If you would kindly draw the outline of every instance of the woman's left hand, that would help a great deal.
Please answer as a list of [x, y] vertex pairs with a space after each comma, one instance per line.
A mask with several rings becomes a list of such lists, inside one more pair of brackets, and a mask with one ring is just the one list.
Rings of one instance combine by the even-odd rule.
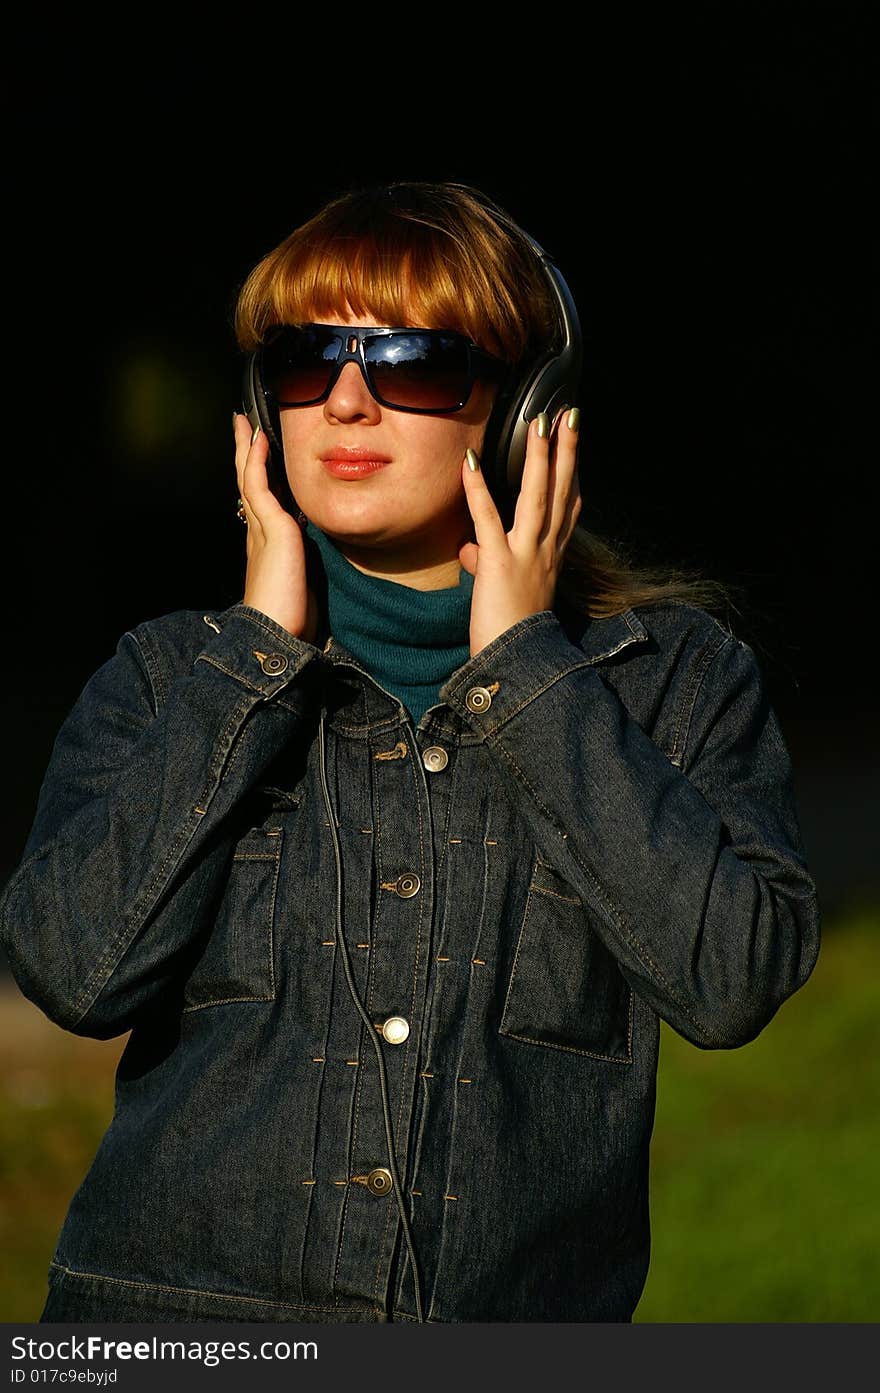
[[[462, 468], [465, 492], [477, 540], [463, 545], [458, 553], [461, 566], [475, 577], [470, 614], [470, 653], [472, 657], [511, 626], [527, 616], [552, 608], [564, 552], [582, 507], [577, 472], [578, 411], [564, 411], [551, 431], [549, 419], [543, 414], [530, 422], [522, 481], [511, 530], [506, 532], [481, 470], [472, 470], [466, 457]], [[541, 423], [546, 433], [538, 434]]]

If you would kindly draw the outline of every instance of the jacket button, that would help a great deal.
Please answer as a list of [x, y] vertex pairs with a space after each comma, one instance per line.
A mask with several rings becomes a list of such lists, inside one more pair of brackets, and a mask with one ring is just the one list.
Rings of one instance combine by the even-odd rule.
[[279, 675], [285, 671], [289, 665], [289, 661], [286, 656], [278, 654], [273, 654], [263, 657], [260, 664], [263, 672], [269, 676], [275, 676]]
[[399, 876], [395, 885], [396, 893], [403, 898], [408, 898], [412, 897], [418, 893], [421, 885], [420, 879], [415, 873], [406, 873]]
[[379, 1167], [369, 1172], [366, 1178], [366, 1186], [374, 1195], [387, 1195], [393, 1187], [393, 1180], [389, 1169]]
[[402, 1044], [407, 1038], [410, 1032], [409, 1022], [405, 1018], [398, 1016], [391, 1016], [380, 1026], [381, 1033], [386, 1042], [392, 1045]]
[[468, 691], [465, 698], [465, 703], [469, 710], [480, 713], [488, 709], [491, 704], [492, 698], [491, 694], [485, 687], [475, 687]]
[[444, 769], [448, 763], [448, 754], [446, 750], [439, 746], [433, 746], [426, 749], [423, 754], [423, 764], [426, 769], [431, 772], [438, 772]]

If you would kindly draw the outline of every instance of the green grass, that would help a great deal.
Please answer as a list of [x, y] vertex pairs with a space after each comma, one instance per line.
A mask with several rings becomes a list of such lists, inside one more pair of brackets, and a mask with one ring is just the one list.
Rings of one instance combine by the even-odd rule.
[[[876, 1197], [877, 1158], [880, 1153], [880, 911], [857, 913], [825, 928], [821, 956], [810, 981], [781, 1010], [757, 1040], [737, 1051], [701, 1051], [662, 1026], [657, 1116], [652, 1147], [652, 1258], [648, 1281], [634, 1319], [641, 1322], [872, 1322], [880, 1319], [880, 1209]], [[97, 1043], [60, 1032], [10, 986], [0, 1000], [0, 1034], [4, 1055], [0, 1127], [0, 1321], [36, 1321], [45, 1297], [45, 1274], [71, 1195], [86, 1171], [112, 1111], [114, 1069], [125, 1040]]]
[[697, 1050], [663, 1024], [651, 1178], [652, 1258], [647, 1285], [634, 1317], [638, 1322], [872, 1322], [880, 1318], [880, 1207], [877, 1202], [877, 1158], [880, 1151], [880, 1052], [877, 1047], [880, 998], [880, 914], [863, 913], [825, 928], [819, 961], [808, 983], [785, 1004], [757, 1040], [736, 1051]]
[[99, 1141], [112, 1115], [114, 1071], [126, 1039], [104, 1042], [86, 1040], [59, 1030], [9, 984], [0, 998], [0, 1038], [4, 1062], [0, 1096], [0, 1246], [5, 1260], [0, 1265], [0, 1321], [30, 1322], [38, 1319], [46, 1294], [46, 1273], [72, 1194], [89, 1167]]

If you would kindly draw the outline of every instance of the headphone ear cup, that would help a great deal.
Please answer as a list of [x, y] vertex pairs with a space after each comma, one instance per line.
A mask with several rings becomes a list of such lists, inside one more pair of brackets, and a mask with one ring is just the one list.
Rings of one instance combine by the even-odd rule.
[[242, 396], [244, 409], [253, 430], [260, 426], [266, 436], [269, 446], [269, 456], [267, 464], [267, 474], [269, 485], [284, 508], [295, 515], [299, 510], [290, 488], [284, 464], [284, 455], [279, 410], [265, 392], [260, 371], [260, 355], [258, 351], [250, 354], [245, 364]]
[[547, 254], [528, 234], [524, 234], [538, 257], [556, 308], [558, 332], [557, 346], [539, 353], [520, 366], [500, 390], [487, 425], [483, 448], [483, 461], [489, 487], [505, 527], [512, 526], [525, 461], [529, 424], [542, 410], [553, 420], [561, 408], [577, 404], [582, 358], [582, 335], [576, 307], [566, 282]]
[[280, 417], [277, 409], [268, 399], [262, 384], [259, 350], [249, 355], [245, 364], [242, 396], [244, 408], [253, 429], [260, 427], [266, 435], [272, 450], [281, 451]]
[[505, 526], [512, 525], [524, 467], [530, 422], [543, 410], [552, 422], [561, 408], [575, 405], [578, 388], [578, 364], [564, 353], [559, 355], [544, 356], [519, 375], [506, 391], [499, 394], [487, 425], [483, 448], [483, 458], [489, 488]]
[[525, 371], [521, 370], [500, 388], [486, 427], [481, 455], [481, 464], [489, 489], [505, 527], [511, 526], [525, 458], [525, 438], [529, 425], [523, 414], [531, 393], [535, 367], [529, 366]]

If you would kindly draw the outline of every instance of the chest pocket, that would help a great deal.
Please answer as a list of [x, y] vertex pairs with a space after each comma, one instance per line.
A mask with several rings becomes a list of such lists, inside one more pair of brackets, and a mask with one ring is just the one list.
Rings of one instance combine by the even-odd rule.
[[274, 826], [249, 829], [238, 841], [231, 859], [221, 894], [213, 912], [211, 926], [202, 951], [184, 986], [184, 1011], [233, 1002], [272, 1001], [276, 995], [276, 907], [284, 830], [276, 824], [280, 819], [270, 819]]
[[573, 888], [547, 863], [538, 858], [534, 868], [499, 1029], [501, 1034], [532, 1044], [563, 1050], [615, 1063], [632, 1063], [633, 993], [612, 956], [590, 926], [589, 913]]

